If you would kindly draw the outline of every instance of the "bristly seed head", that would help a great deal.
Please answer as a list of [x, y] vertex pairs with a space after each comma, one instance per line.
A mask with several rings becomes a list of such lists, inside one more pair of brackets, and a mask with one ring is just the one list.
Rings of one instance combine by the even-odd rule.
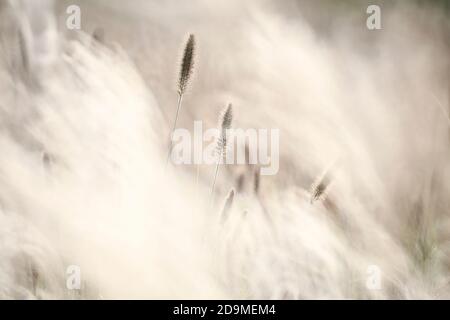
[[231, 128], [232, 121], [233, 117], [232, 104], [230, 103], [227, 107], [222, 113], [219, 119], [220, 119], [219, 122], [221, 133], [217, 143], [217, 153], [224, 158], [225, 158], [226, 154], [227, 140], [227, 133], [226, 131]]
[[230, 103], [222, 114], [221, 119], [221, 129], [224, 130], [229, 129], [231, 126], [232, 121], [233, 117], [232, 104]]
[[327, 187], [322, 183], [318, 183], [320, 184], [314, 185], [311, 188], [311, 194], [310, 203], [312, 203], [315, 201], [322, 199], [326, 191]]
[[310, 203], [312, 204], [316, 201], [320, 200], [324, 200], [326, 197], [331, 183], [332, 183], [330, 175], [327, 169], [321, 176], [320, 176], [315, 180], [311, 186], [310, 193]]
[[193, 34], [190, 34], [184, 50], [179, 77], [178, 90], [179, 95], [183, 95], [187, 87], [188, 82], [191, 75], [193, 71], [194, 64], [195, 44], [195, 39]]

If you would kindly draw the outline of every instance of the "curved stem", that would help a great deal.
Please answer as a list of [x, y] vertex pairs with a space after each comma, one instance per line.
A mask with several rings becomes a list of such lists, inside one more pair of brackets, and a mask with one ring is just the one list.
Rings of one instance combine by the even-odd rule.
[[178, 98], [177, 109], [174, 123], [170, 135], [169, 147], [167, 156], [166, 161], [166, 168], [169, 161], [173, 146], [173, 135], [176, 128], [179, 115], [180, 108], [181, 108], [183, 94], [179, 94]]
[[216, 181], [218, 174], [220, 162], [220, 157], [219, 160], [216, 165], [215, 172], [214, 176], [213, 183], [210, 195], [210, 201], [211, 205], [213, 204], [213, 200], [215, 188]]

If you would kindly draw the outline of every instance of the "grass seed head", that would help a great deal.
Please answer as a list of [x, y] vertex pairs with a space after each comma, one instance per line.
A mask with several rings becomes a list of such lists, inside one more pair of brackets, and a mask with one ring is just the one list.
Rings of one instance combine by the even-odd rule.
[[183, 95], [187, 87], [190, 78], [193, 72], [194, 63], [195, 47], [195, 39], [194, 35], [190, 34], [184, 50], [179, 77], [178, 90], [179, 95]]

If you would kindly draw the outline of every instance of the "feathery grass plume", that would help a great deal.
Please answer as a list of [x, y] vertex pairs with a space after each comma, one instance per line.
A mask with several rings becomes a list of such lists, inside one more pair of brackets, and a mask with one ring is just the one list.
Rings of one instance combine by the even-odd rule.
[[195, 40], [194, 35], [190, 34], [184, 50], [183, 58], [182, 60], [180, 74], [179, 73], [178, 91], [179, 95], [183, 95], [185, 91], [193, 70], [194, 64], [195, 44]]
[[324, 200], [326, 197], [327, 192], [329, 189], [331, 182], [331, 178], [329, 175], [329, 170], [326, 170], [322, 175], [318, 176], [311, 186], [310, 191], [311, 199], [310, 197], [310, 202], [312, 205], [315, 201], [320, 200]]
[[220, 119], [220, 124], [219, 122], [221, 132], [220, 135], [219, 139], [217, 141], [216, 151], [220, 161], [221, 159], [225, 159], [226, 154], [227, 140], [227, 130], [231, 128], [231, 126], [233, 115], [232, 108], [232, 104], [229, 104], [227, 108], [223, 111], [221, 116]]
[[193, 72], [194, 63], [195, 47], [195, 39], [194, 35], [190, 34], [184, 50], [180, 71], [179, 75], [178, 88], [178, 100], [176, 113], [175, 118], [172, 129], [170, 135], [169, 148], [167, 157], [166, 161], [166, 165], [168, 164], [173, 145], [172, 138], [173, 140], [173, 133], [176, 128], [179, 115], [179, 112], [181, 108], [183, 96], [187, 87], [190, 78]]
[[221, 221], [223, 224], [226, 220], [228, 216], [229, 211], [230, 211], [233, 204], [235, 193], [234, 189], [231, 189], [229, 192], [224, 204], [221, 214]]
[[312, 183], [314, 184], [311, 186], [311, 197], [310, 202], [311, 204], [316, 201], [319, 200], [323, 199], [325, 194], [326, 188], [327, 186], [324, 184], [320, 182], [316, 183]]
[[217, 160], [210, 197], [211, 197], [211, 203], [212, 203], [215, 186], [220, 164], [223, 159], [224, 161], [226, 157], [227, 139], [228, 139], [227, 134], [227, 130], [231, 128], [232, 118], [233, 120], [232, 104], [230, 103], [227, 107], [222, 113], [219, 119], [220, 131], [220, 135], [217, 140], [216, 151], [217, 156]]

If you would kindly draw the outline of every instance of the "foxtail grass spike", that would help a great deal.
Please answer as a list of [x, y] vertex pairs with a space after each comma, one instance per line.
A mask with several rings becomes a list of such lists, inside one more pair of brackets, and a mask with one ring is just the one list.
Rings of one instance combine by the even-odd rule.
[[227, 134], [227, 130], [231, 128], [231, 125], [233, 117], [232, 108], [232, 104], [229, 104], [225, 110], [222, 114], [219, 119], [220, 131], [220, 135], [217, 141], [216, 149], [218, 158], [217, 161], [216, 166], [211, 192], [210, 199], [211, 197], [211, 204], [213, 201], [213, 197], [220, 164], [222, 160], [226, 158]]
[[329, 175], [328, 170], [327, 170], [312, 183], [310, 190], [310, 203], [312, 204], [316, 201], [325, 199], [329, 186], [331, 182]]
[[179, 76], [178, 87], [178, 100], [176, 113], [175, 118], [172, 129], [170, 134], [170, 138], [168, 152], [166, 160], [166, 168], [169, 161], [173, 146], [172, 137], [173, 139], [173, 134], [176, 128], [184, 94], [187, 87], [188, 81], [192, 74], [194, 65], [195, 43], [194, 35], [190, 34], [189, 38], [185, 47]]
[[217, 142], [217, 148], [216, 146], [217, 153], [219, 156], [219, 161], [223, 156], [223, 159], [226, 155], [227, 139], [227, 130], [231, 128], [231, 125], [233, 117], [232, 104], [229, 104], [226, 109], [222, 112], [221, 116], [219, 119], [220, 132], [220, 136]]
[[179, 77], [178, 88], [178, 94], [183, 95], [187, 87], [190, 78], [192, 74], [194, 65], [195, 43], [195, 36], [190, 34], [184, 50]]

